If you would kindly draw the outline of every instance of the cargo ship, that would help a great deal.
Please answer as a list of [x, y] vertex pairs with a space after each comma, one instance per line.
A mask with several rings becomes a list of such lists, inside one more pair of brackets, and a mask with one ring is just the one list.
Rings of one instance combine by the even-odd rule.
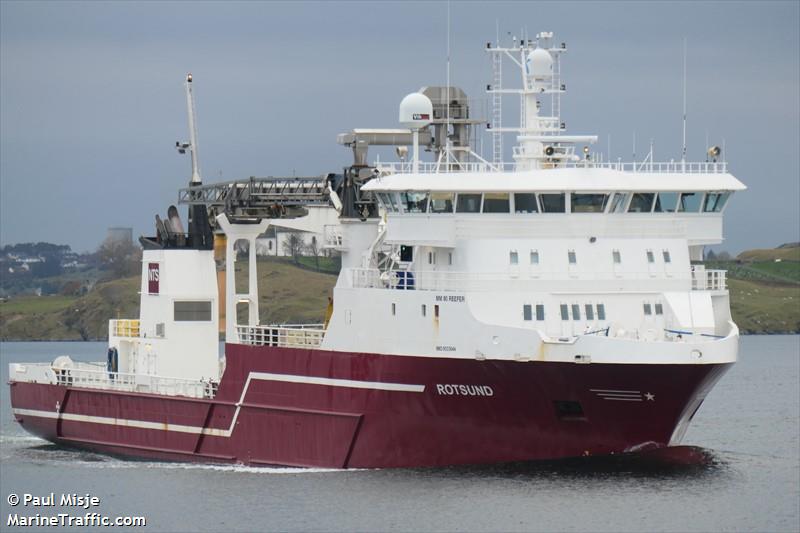
[[[10, 363], [11, 406], [16, 421], [30, 433], [59, 444], [121, 456], [162, 460], [344, 468], [409, 467], [492, 463], [620, 453], [678, 445], [711, 388], [736, 361], [739, 333], [732, 319], [724, 271], [703, 268], [703, 247], [721, 242], [724, 212], [732, 194], [746, 187], [731, 174], [719, 147], [710, 147], [705, 162], [653, 161], [653, 150], [638, 162], [607, 161], [592, 149], [596, 135], [567, 135], [561, 116], [561, 61], [568, 48], [544, 31], [533, 38], [485, 44], [492, 66], [492, 83], [486, 86], [492, 116], [476, 119], [475, 106], [457, 86], [425, 87], [400, 102], [398, 129], [353, 129], [336, 140], [353, 151], [354, 162], [340, 173], [307, 178], [258, 178], [205, 185], [200, 179], [191, 74], [186, 80], [190, 141], [176, 143], [179, 151], [192, 155], [192, 178], [177, 199], [188, 211], [188, 232], [175, 205], [156, 224], [156, 236], [143, 238], [139, 318], [110, 320], [108, 350], [93, 364], [61, 356], [47, 364]], [[265, 324], [260, 321], [256, 241], [273, 226], [321, 235], [321, 246], [341, 255], [341, 268], [323, 324]], [[510, 96], [520, 101], [519, 125], [503, 126], [502, 101]], [[398, 162], [368, 162], [369, 146], [395, 147]], [[478, 155], [477, 138], [488, 127], [492, 156]], [[503, 82], [503, 69], [519, 73], [519, 85], [509, 89]], [[514, 137], [511, 162], [505, 161], [504, 139]], [[224, 354], [219, 349], [219, 332], [224, 332]]]

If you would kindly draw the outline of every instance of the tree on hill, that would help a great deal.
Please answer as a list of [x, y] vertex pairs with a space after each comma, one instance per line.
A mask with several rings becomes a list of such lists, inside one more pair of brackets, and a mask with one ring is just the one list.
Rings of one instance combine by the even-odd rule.
[[134, 275], [139, 271], [142, 254], [141, 249], [130, 241], [107, 239], [100, 246], [97, 251], [101, 264], [101, 268], [109, 272], [114, 279], [126, 277]]
[[299, 263], [299, 258], [305, 246], [303, 239], [301, 237], [299, 232], [292, 231], [288, 233], [287, 238], [282, 243], [283, 252], [287, 255], [292, 257], [294, 263]]

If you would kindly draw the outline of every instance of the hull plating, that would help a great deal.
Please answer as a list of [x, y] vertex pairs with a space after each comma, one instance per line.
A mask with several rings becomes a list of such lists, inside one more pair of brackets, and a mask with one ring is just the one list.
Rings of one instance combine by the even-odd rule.
[[693, 415], [704, 396], [730, 365], [626, 365], [462, 360], [228, 345], [226, 370], [215, 399], [208, 400], [68, 387], [12, 381], [11, 401], [15, 416], [25, 429], [48, 440], [108, 453], [156, 459], [331, 467], [397, 467], [502, 462], [612, 453], [668, 444], [677, 425]]

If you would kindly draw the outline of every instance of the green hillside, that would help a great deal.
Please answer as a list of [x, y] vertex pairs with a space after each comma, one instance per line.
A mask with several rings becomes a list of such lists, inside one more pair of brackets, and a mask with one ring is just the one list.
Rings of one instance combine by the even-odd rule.
[[[98, 284], [85, 296], [30, 296], [14, 298], [0, 303], [0, 340], [72, 340], [105, 339], [107, 335], [107, 321], [112, 318], [138, 318], [138, 276]], [[727, 269], [733, 316], [743, 333], [800, 333], [800, 262], [782, 257], [795, 257], [800, 247], [745, 252], [732, 261], [706, 262], [707, 268]], [[258, 261], [260, 295], [260, 318], [262, 323], [318, 323], [323, 321], [328, 300], [336, 281], [335, 274], [311, 271], [311, 264], [296, 266], [289, 259], [267, 258]], [[238, 261], [237, 272], [246, 271], [247, 261]], [[246, 283], [243, 279], [236, 282], [239, 287]], [[753, 258], [746, 262], [742, 257]]]

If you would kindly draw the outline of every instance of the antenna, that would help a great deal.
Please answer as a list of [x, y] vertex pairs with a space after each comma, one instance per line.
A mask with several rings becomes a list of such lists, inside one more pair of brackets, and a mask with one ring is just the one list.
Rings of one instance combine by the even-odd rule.
[[450, 77], [450, 1], [448, 0], [447, 3], [447, 11], [446, 58], [446, 112], [445, 135], [445, 149], [447, 154], [448, 170], [450, 170], [449, 166], [450, 152], [450, 102], [451, 98]]
[[636, 132], [634, 129], [633, 133], [632, 152], [632, 159], [634, 163], [636, 160]]
[[687, 115], [687, 99], [686, 95], [687, 77], [687, 40], [684, 36], [683, 43], [683, 125], [682, 148], [682, 155], [681, 159], [682, 163], [683, 171], [685, 171], [686, 154], [687, 148], [686, 137]]

